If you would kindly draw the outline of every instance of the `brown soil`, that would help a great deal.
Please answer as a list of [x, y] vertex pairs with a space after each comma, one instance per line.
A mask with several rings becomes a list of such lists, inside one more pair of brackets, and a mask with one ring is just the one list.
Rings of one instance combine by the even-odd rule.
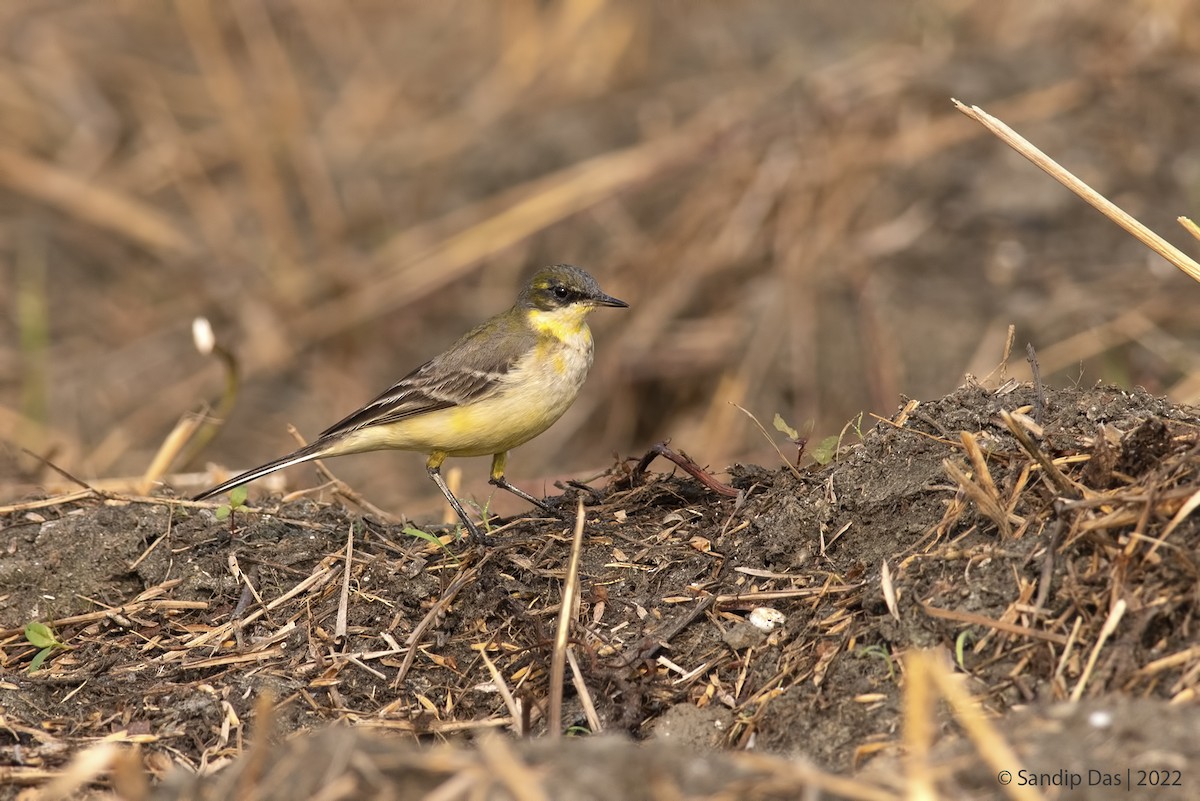
[[[923, 719], [911, 702], [914, 648], [941, 653], [1020, 757], [1006, 768], [1084, 780], [1059, 798], [1108, 798], [1087, 782], [1089, 769], [1126, 778], [1154, 768], [1178, 772], [1182, 787], [1112, 789], [1112, 798], [1193, 798], [1200, 765], [1193, 713], [1200, 658], [1194, 647], [1198, 529], [1189, 519], [1171, 524], [1200, 481], [1200, 418], [1145, 393], [1102, 387], [1037, 393], [1027, 384], [966, 387], [939, 401], [914, 405], [847, 438], [835, 463], [801, 469], [734, 466], [724, 478], [739, 494], [724, 497], [685, 473], [638, 473], [627, 460], [591, 486], [558, 499], [568, 519], [578, 497], [586, 503], [581, 602], [570, 636], [579, 675], [603, 731], [654, 742], [637, 748], [603, 738], [515, 744], [482, 736], [496, 729], [544, 734], [549, 665], [572, 528], [569, 520], [519, 519], [497, 526], [488, 552], [455, 540], [435, 547], [371, 516], [308, 500], [235, 512], [234, 532], [209, 509], [167, 498], [53, 498], [6, 508], [0, 570], [3, 671], [2, 777], [34, 783], [100, 737], [141, 743], [136, 767], [160, 776], [173, 766], [206, 772], [235, 759], [248, 774], [220, 771], [198, 786], [177, 777], [155, 797], [227, 798], [231, 781], [256, 786], [254, 798], [308, 798], [341, 772], [362, 797], [417, 798], [448, 781], [503, 784], [501, 763], [557, 798], [669, 798], [667, 784], [689, 797], [794, 798], [803, 786], [826, 786], [830, 797], [890, 797], [902, 787], [902, 728]], [[965, 739], [954, 708], [937, 718], [936, 783], [952, 797], [1003, 797], [988, 747]], [[64, 648], [31, 675], [24, 672], [37, 649], [22, 642], [22, 624], [51, 619]], [[266, 727], [280, 745], [247, 765], [243, 753], [263, 696], [277, 700]], [[579, 734], [593, 730], [569, 668], [564, 726]], [[756, 606], [781, 611], [787, 622], [766, 634], [746, 623]], [[337, 627], [348, 537], [353, 537], [344, 637]], [[484, 659], [485, 654], [524, 712], [513, 720]], [[1023, 449], [999, 415], [1020, 412], [1032, 446]], [[1077, 691], [1088, 703], [1065, 712], [1054, 707]], [[1110, 635], [1101, 632], [1119, 601], [1125, 608]], [[296, 738], [335, 722], [357, 727]], [[418, 758], [413, 743], [448, 742]], [[376, 786], [411, 789], [389, 797]]]

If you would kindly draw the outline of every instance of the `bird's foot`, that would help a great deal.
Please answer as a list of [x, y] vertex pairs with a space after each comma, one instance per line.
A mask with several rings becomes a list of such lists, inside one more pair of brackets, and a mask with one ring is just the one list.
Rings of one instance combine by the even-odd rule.
[[490, 546], [490, 539], [484, 530], [466, 517], [462, 517], [461, 521], [468, 533], [472, 542], [478, 543], [480, 547], [485, 549]]

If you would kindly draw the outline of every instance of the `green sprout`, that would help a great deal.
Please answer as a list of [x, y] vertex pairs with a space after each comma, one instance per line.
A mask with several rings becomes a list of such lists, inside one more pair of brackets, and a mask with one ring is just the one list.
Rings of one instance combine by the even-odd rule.
[[32, 674], [37, 671], [45, 660], [54, 650], [67, 647], [65, 643], [59, 641], [50, 627], [42, 623], [33, 622], [26, 625], [24, 629], [24, 635], [26, 640], [35, 647], [40, 649], [31, 662], [27, 672]]
[[[439, 537], [433, 534], [411, 526], [406, 526], [402, 531], [403, 534], [419, 539], [436, 546], [441, 549], [457, 564], [457, 559], [447, 544], [443, 543]], [[456, 528], [456, 535], [461, 530]]]
[[861, 658], [874, 657], [883, 660], [887, 666], [889, 679], [895, 679], [895, 666], [890, 652], [883, 645], [870, 645], [860, 647], [855, 655]]
[[965, 671], [964, 658], [965, 648], [967, 644], [975, 641], [976, 637], [971, 629], [965, 629], [956, 637], [955, 644], [955, 656], [958, 666]]
[[244, 507], [248, 494], [248, 490], [246, 484], [235, 488], [229, 492], [229, 503], [222, 505], [215, 510], [215, 515], [218, 520], [224, 520], [230, 517], [235, 511]]

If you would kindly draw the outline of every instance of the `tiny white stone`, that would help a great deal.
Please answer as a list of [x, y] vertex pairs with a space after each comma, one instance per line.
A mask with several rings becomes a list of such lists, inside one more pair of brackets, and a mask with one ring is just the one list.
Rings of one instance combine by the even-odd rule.
[[1088, 723], [1094, 728], [1102, 729], [1110, 727], [1113, 722], [1113, 717], [1111, 712], [1107, 710], [1097, 710], [1089, 714], [1088, 719]]
[[764, 632], [771, 632], [786, 621], [786, 614], [772, 608], [764, 607], [756, 607], [749, 615], [749, 622], [758, 629]]

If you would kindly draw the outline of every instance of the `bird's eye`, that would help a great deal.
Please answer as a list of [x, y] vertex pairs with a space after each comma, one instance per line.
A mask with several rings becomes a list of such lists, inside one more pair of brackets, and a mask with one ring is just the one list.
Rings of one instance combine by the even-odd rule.
[[563, 286], [559, 285], [553, 287], [551, 291], [555, 298], [559, 300], [566, 300], [570, 294], [569, 290]]

